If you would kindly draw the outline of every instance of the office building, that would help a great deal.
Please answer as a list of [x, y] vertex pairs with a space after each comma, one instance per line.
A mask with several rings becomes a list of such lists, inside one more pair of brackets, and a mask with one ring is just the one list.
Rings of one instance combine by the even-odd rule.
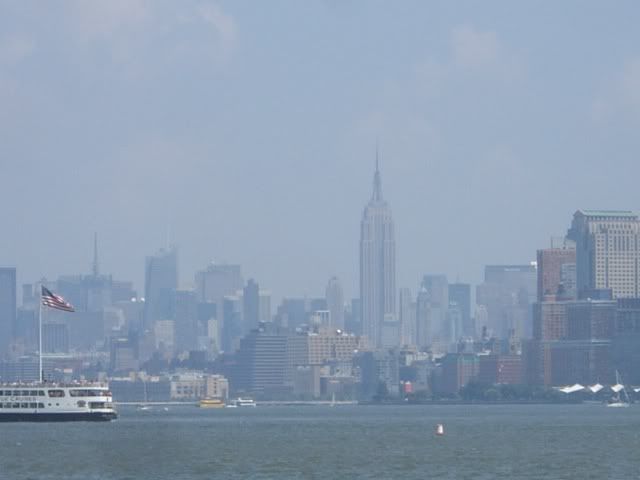
[[394, 224], [390, 208], [382, 195], [381, 178], [376, 157], [376, 168], [374, 176], [373, 193], [371, 198], [364, 210], [361, 223], [360, 248], [360, 298], [362, 302], [362, 320], [363, 332], [374, 346], [381, 346], [381, 328], [386, 315], [395, 315], [396, 290], [395, 281], [396, 270], [395, 253], [395, 239]]
[[636, 214], [629, 211], [578, 210], [574, 215], [571, 227], [566, 236], [576, 244], [576, 270], [578, 295], [585, 298], [594, 296], [589, 292], [596, 290], [609, 290], [613, 298], [640, 298], [640, 223]]
[[254, 393], [268, 393], [284, 388], [285, 382], [285, 374], [287, 366], [287, 332], [271, 323], [263, 323], [240, 340], [240, 345], [236, 355], [237, 364], [230, 379], [230, 387], [236, 391], [246, 391]]
[[537, 298], [539, 302], [543, 301], [550, 296], [559, 296], [565, 299], [570, 299], [575, 298], [575, 280], [570, 278], [572, 272], [575, 272], [576, 252], [572, 242], [570, 245], [563, 246], [563, 248], [554, 248], [542, 249], [537, 251]]
[[247, 333], [256, 328], [257, 328], [260, 321], [260, 305], [259, 284], [253, 279], [249, 279], [243, 290], [243, 333]]
[[471, 288], [470, 284], [460, 283], [454, 283], [448, 285], [449, 306], [455, 305], [460, 313], [460, 335], [471, 337], [475, 337], [475, 327], [471, 313]]
[[204, 327], [199, 320], [199, 315], [197, 297], [196, 292], [192, 290], [175, 290], [174, 295], [175, 300], [174, 311], [175, 335], [175, 349], [178, 354], [198, 349], [197, 337], [204, 331]]
[[199, 302], [212, 302], [216, 304], [221, 311], [224, 297], [233, 294], [242, 289], [244, 284], [240, 265], [222, 264], [217, 264], [211, 263], [206, 269], [196, 273], [196, 290]]
[[441, 274], [428, 274], [423, 277], [421, 287], [428, 293], [429, 317], [429, 329], [430, 343], [439, 342], [443, 344], [447, 344], [452, 342], [451, 333], [451, 328], [447, 319], [449, 306], [449, 286], [446, 276]]
[[487, 316], [486, 325], [479, 324], [477, 328], [487, 327], [490, 335], [503, 339], [507, 339], [513, 334], [520, 338], [530, 338], [532, 334], [532, 318], [531, 305], [537, 300], [537, 273], [535, 265], [491, 265], [485, 267], [485, 275], [484, 282], [476, 287], [476, 303], [486, 308]]
[[161, 249], [157, 254], [146, 258], [145, 281], [145, 305], [144, 316], [146, 328], [153, 329], [154, 323], [160, 320], [172, 320], [174, 317], [174, 293], [178, 286], [177, 249], [174, 247], [168, 250]]
[[401, 288], [399, 291], [399, 311], [400, 333], [400, 345], [416, 345], [416, 303], [413, 298], [411, 290], [407, 288]]
[[344, 320], [344, 295], [341, 283], [338, 278], [334, 276], [329, 281], [326, 288], [325, 296], [328, 309], [331, 313], [330, 320], [330, 324], [333, 328], [343, 330], [345, 325]]

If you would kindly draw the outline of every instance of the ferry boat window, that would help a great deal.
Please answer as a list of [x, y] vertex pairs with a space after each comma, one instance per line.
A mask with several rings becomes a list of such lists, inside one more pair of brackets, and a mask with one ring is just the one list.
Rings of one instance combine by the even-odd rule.
[[65, 390], [48, 390], [49, 397], [53, 397], [58, 398], [63, 397], [65, 396], [64, 391]]
[[45, 396], [45, 394], [43, 390], [39, 390], [38, 392], [38, 396]]
[[105, 403], [103, 402], [90, 402], [89, 405], [90, 408], [105, 408]]
[[17, 390], [13, 391], [13, 396], [21, 396], [21, 392], [22, 391]]
[[29, 408], [33, 409], [37, 408], [37, 403], [29, 403]]
[[0, 396], [4, 396], [4, 391], [2, 390], [0, 390]]
[[21, 392], [22, 397], [23, 396], [29, 396], [29, 391], [23, 390]]
[[44, 403], [41, 403], [41, 402], [36, 405], [38, 405], [37, 408], [41, 408], [41, 409], [45, 408]]
[[3, 408], [3, 404], [1, 402], [0, 405], [0, 409]]
[[77, 402], [78, 407], [85, 407], [86, 405], [86, 401], [82, 400], [81, 400]]
[[74, 390], [69, 390], [69, 395], [72, 397], [93, 397], [100, 396], [104, 395], [104, 391], [100, 390], [80, 389], [72, 389]]
[[29, 408], [29, 403], [24, 402], [26, 403], [21, 403], [20, 406], [22, 408]]
[[37, 396], [38, 392], [35, 390], [33, 390], [29, 392], [29, 395], [32, 396]]
[[20, 408], [20, 403], [12, 403], [11, 406], [11, 408]]

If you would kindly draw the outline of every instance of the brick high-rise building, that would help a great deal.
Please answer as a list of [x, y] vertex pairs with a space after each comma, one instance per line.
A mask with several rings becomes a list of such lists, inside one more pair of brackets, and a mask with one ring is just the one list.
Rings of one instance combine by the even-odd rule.
[[576, 253], [575, 248], [550, 248], [537, 250], [537, 296], [539, 302], [543, 301], [545, 297], [558, 295], [561, 297], [566, 297], [571, 296], [571, 287], [563, 276], [563, 272], [567, 272], [568, 268], [563, 269], [563, 265], [575, 265], [576, 259]]

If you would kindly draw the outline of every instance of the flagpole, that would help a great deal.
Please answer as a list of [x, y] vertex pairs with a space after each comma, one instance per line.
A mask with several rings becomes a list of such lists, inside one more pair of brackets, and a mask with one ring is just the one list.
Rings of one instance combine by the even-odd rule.
[[40, 287], [39, 306], [38, 313], [39, 335], [39, 382], [43, 384], [43, 369], [42, 346], [42, 284]]

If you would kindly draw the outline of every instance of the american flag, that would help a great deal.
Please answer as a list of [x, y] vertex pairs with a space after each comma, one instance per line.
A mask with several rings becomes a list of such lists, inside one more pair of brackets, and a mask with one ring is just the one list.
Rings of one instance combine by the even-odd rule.
[[46, 287], [42, 286], [42, 290], [41, 297], [42, 305], [59, 310], [70, 312], [75, 312], [75, 308], [62, 297], [53, 293], [49, 290]]

